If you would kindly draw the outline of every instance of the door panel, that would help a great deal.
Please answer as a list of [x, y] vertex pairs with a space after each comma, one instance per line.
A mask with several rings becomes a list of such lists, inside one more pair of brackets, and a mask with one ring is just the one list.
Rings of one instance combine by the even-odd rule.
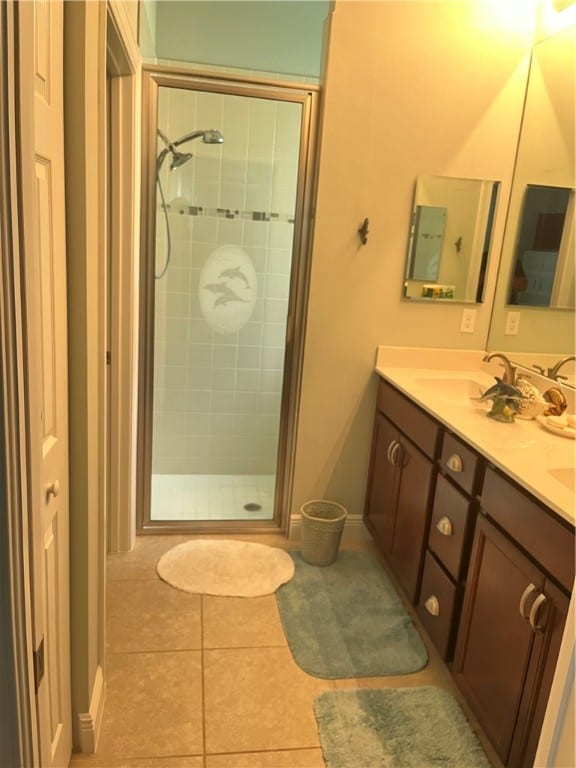
[[377, 543], [383, 552], [389, 553], [393, 544], [396, 506], [397, 469], [388, 458], [388, 451], [399, 438], [399, 432], [389, 421], [377, 413], [373, 443], [373, 452], [372, 465], [370, 473], [371, 481], [368, 497], [366, 512], [366, 519], [375, 536]]
[[[528, 622], [521, 616], [519, 608], [524, 602], [524, 613], [529, 610], [536, 594], [542, 590], [544, 579], [539, 570], [491, 524], [484, 517], [479, 517], [475, 536], [453, 669], [456, 680], [464, 692], [480, 722], [496, 749], [502, 761], [506, 764], [517, 718], [523, 689], [529, 667], [535, 636]], [[531, 584], [534, 589], [526, 591]]]
[[25, 370], [28, 392], [29, 489], [33, 545], [32, 556], [35, 648], [44, 648], [44, 675], [37, 681], [38, 713], [42, 766], [64, 766], [68, 764], [71, 748], [69, 609], [68, 430], [65, 220], [64, 203], [63, 68], [63, 4], [57, 1], [18, 4], [19, 76], [22, 96], [20, 105], [22, 184], [24, 205], [22, 209], [23, 233], [26, 346]]
[[393, 546], [389, 557], [395, 573], [413, 604], [416, 600], [423, 558], [426, 529], [432, 483], [433, 464], [403, 437], [398, 455], [400, 482], [397, 503], [396, 521]]

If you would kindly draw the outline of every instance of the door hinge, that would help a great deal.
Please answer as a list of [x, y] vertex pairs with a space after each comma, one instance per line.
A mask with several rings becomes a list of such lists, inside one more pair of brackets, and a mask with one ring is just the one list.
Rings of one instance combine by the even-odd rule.
[[37, 694], [44, 675], [45, 669], [44, 644], [44, 638], [43, 636], [38, 647], [33, 653], [34, 680], [35, 692]]
[[108, 349], [106, 352], [106, 365], [111, 365], [111, 353]]

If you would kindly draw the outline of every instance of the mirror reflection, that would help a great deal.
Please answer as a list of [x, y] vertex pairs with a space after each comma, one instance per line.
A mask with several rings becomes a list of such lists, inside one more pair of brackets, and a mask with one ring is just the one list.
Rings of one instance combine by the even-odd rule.
[[[540, 366], [545, 372], [553, 370], [556, 362], [574, 354], [576, 325], [574, 321], [575, 298], [574, 241], [575, 170], [576, 66], [576, 26], [572, 26], [542, 39], [534, 45], [507, 221], [487, 347], [508, 353], [515, 363]], [[562, 367], [561, 375], [572, 375], [573, 363]], [[512, 311], [516, 313], [511, 331], [508, 317]]]
[[403, 298], [411, 300], [444, 300], [475, 303], [483, 300], [484, 277], [488, 259], [499, 182], [489, 180], [467, 179], [429, 175], [420, 175], [416, 182], [406, 266]]
[[574, 308], [574, 262], [569, 246], [569, 223], [567, 215], [569, 206], [573, 216], [574, 192], [568, 188], [528, 185], [525, 192], [513, 270], [510, 281], [508, 303], [513, 305]]

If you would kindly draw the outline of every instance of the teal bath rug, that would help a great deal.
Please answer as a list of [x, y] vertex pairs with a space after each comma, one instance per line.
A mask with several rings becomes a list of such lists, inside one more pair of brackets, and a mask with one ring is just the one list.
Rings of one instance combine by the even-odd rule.
[[283, 628], [294, 659], [304, 671], [316, 677], [332, 679], [383, 676], [407, 674], [422, 669], [428, 661], [426, 649], [393, 586], [376, 558], [361, 552], [343, 551], [332, 565], [320, 567], [307, 564], [298, 552], [290, 552], [295, 562], [295, 573], [293, 579], [278, 590], [276, 596]]
[[315, 699], [314, 707], [324, 759], [328, 768], [392, 768], [400, 766], [404, 768], [491, 768], [481, 746], [458, 703], [448, 692], [436, 687], [343, 690], [324, 692]]

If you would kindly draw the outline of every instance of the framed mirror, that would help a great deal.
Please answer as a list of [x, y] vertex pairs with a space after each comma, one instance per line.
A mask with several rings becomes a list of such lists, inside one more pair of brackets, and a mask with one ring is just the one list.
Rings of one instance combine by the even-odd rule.
[[483, 301], [484, 277], [488, 260], [499, 182], [491, 180], [469, 179], [428, 175], [420, 175], [416, 181], [402, 298], [412, 301], [451, 301], [474, 303]]

